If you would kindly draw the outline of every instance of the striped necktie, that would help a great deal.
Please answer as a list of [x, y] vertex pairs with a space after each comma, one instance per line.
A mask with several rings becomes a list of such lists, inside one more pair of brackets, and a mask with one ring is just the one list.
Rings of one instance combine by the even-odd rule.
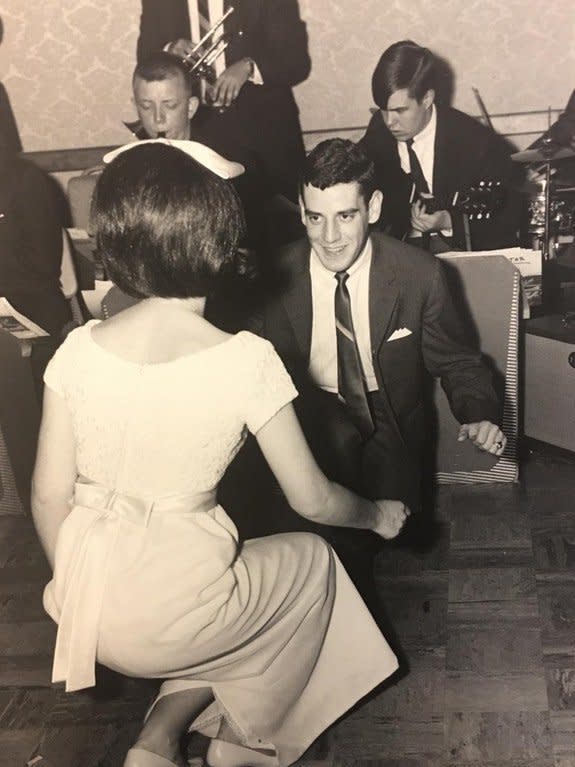
[[[199, 25], [200, 40], [210, 30], [212, 26], [218, 22], [223, 14], [224, 10], [224, 0], [196, 0]], [[216, 78], [222, 74], [226, 67], [224, 53], [217, 57], [212, 66], [213, 71]], [[224, 31], [221, 26], [208, 42], [210, 44], [221, 37]]]
[[337, 284], [334, 301], [337, 345], [338, 389], [339, 398], [344, 402], [361, 434], [365, 438], [369, 437], [374, 430], [374, 426], [368, 403], [366, 387], [358, 348], [353, 327], [350, 296], [346, 284], [349, 274], [345, 271], [335, 273]]

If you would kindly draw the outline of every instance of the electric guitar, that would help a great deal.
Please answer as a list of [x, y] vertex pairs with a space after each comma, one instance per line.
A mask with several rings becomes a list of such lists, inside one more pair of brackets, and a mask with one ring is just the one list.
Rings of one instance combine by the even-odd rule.
[[505, 192], [501, 181], [482, 180], [464, 190], [447, 195], [420, 195], [412, 182], [409, 200], [410, 205], [418, 201], [423, 202], [427, 213], [433, 213], [439, 210], [456, 211], [466, 214], [468, 221], [487, 222], [503, 206], [505, 199]]

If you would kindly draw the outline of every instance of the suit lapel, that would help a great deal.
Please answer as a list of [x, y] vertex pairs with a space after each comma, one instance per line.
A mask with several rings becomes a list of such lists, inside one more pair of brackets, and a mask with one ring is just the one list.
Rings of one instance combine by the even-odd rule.
[[394, 259], [385, 253], [383, 246], [378, 237], [371, 236], [373, 254], [369, 282], [369, 316], [372, 352], [376, 356], [385, 338], [389, 336], [393, 326], [392, 321], [396, 315], [399, 295], [394, 266]]
[[434, 151], [433, 186], [433, 191], [436, 196], [444, 195], [450, 190], [449, 177], [449, 170], [450, 166], [449, 157], [449, 139], [444, 112], [437, 108], [437, 118]]
[[373, 360], [379, 387], [379, 395], [387, 411], [390, 421], [400, 441], [404, 444], [404, 439], [392, 405], [381, 364], [382, 356], [380, 350], [383, 343], [391, 334], [395, 328], [397, 315], [399, 308], [399, 288], [395, 268], [395, 255], [391, 252], [386, 252], [385, 245], [377, 235], [372, 237], [373, 255], [370, 273], [369, 292], [369, 313], [372, 353]]

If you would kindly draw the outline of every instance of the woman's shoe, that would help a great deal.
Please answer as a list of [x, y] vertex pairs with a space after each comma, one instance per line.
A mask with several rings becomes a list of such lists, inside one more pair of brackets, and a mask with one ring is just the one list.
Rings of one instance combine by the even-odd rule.
[[206, 758], [207, 764], [211, 767], [278, 767], [279, 763], [277, 755], [265, 754], [249, 748], [217, 739], [212, 739], [208, 748]]
[[132, 748], [128, 751], [122, 767], [177, 767], [175, 763], [155, 753], [139, 748]]

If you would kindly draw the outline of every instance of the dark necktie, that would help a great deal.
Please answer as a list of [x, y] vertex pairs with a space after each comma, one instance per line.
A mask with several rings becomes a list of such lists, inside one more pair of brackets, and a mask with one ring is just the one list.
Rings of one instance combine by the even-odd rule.
[[[410, 173], [414, 187], [417, 193], [416, 198], [421, 195], [429, 194], [429, 187], [424, 175], [418, 158], [413, 148], [414, 139], [412, 138], [406, 141], [410, 165]], [[423, 232], [417, 240], [423, 249], [429, 249], [431, 240], [431, 236], [429, 232]]]
[[362, 436], [366, 438], [374, 431], [374, 425], [370, 411], [360, 358], [353, 327], [350, 296], [346, 284], [348, 273], [344, 271], [335, 273], [337, 284], [334, 301], [337, 345], [338, 379], [338, 388], [339, 396], [343, 400]]
[[429, 194], [429, 187], [424, 175], [418, 158], [413, 148], [414, 139], [409, 139], [406, 143], [409, 157], [410, 167], [410, 174], [418, 194]]

